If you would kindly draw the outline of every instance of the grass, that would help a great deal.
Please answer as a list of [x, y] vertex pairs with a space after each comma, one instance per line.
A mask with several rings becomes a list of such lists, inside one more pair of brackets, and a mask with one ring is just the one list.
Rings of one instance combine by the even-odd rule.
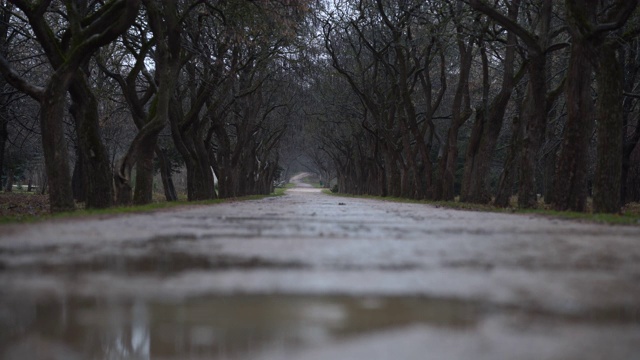
[[341, 197], [370, 199], [394, 202], [423, 204], [452, 209], [506, 213], [535, 214], [560, 219], [566, 219], [597, 223], [617, 225], [640, 225], [640, 204], [635, 203], [627, 205], [623, 210], [621, 214], [587, 213], [564, 211], [558, 211], [543, 207], [536, 209], [518, 209], [514, 207], [504, 208], [486, 204], [475, 204], [456, 201], [439, 201], [417, 200], [394, 197], [384, 197], [368, 195], [354, 195], [337, 193], [333, 193], [325, 189], [324, 193], [329, 195]]
[[271, 196], [280, 196], [284, 195], [286, 190], [291, 188], [295, 187], [295, 184], [291, 183], [287, 183], [282, 187], [276, 187], [273, 195]]
[[159, 201], [144, 205], [120, 206], [103, 209], [89, 209], [79, 208], [74, 211], [51, 214], [19, 214], [0, 216], [0, 224], [23, 223], [30, 223], [49, 220], [64, 219], [72, 219], [97, 216], [106, 216], [136, 213], [144, 213], [182, 207], [212, 205], [237, 201], [257, 200], [269, 197], [282, 196], [286, 190], [294, 185], [289, 183], [284, 187], [275, 189], [274, 193], [267, 195], [253, 195], [235, 198], [215, 199], [211, 200], [195, 201], [178, 200], [173, 202]]

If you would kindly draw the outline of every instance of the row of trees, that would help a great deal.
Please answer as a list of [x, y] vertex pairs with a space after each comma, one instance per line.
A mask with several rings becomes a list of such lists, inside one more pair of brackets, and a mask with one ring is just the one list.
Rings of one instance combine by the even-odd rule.
[[315, 60], [320, 69], [312, 84], [314, 97], [307, 106], [314, 109], [314, 122], [308, 125], [307, 136], [318, 145], [307, 153], [322, 173], [335, 174], [341, 192], [452, 201], [459, 194], [460, 201], [508, 206], [514, 192], [520, 208], [536, 207], [540, 196], [560, 210], [586, 211], [588, 194], [592, 194], [595, 212], [619, 212], [623, 204], [637, 196], [638, 178], [629, 175], [638, 169], [638, 142], [640, 135], [637, 88], [638, 84], [640, 17], [637, 0], [456, 0], [434, 1], [336, 0], [316, 17], [322, 28], [321, 39], [325, 52]]
[[[176, 195], [171, 176], [174, 165], [170, 155], [176, 153], [186, 169], [188, 200], [197, 200], [270, 192], [278, 170], [279, 143], [293, 114], [301, 84], [296, 79], [295, 63], [300, 62], [301, 37], [310, 8], [306, 1], [203, 1], [119, 0], [102, 1], [52, 0], [1, 0], [0, 53], [0, 71], [4, 78], [0, 120], [0, 149], [5, 149], [8, 124], [21, 121], [11, 114], [23, 114], [29, 110], [13, 99], [26, 95], [35, 101], [48, 182], [51, 211], [65, 211], [74, 209], [74, 199], [86, 201], [86, 207], [100, 208], [129, 203], [143, 204], [151, 201], [155, 168], [159, 168], [167, 200], [176, 200]], [[129, 134], [108, 131], [123, 126], [129, 130]], [[116, 150], [104, 145], [110, 141], [119, 142]]]
[[[96, 1], [59, 0], [1, 0], [0, 67], [3, 78], [0, 105], [0, 150], [44, 159], [53, 212], [74, 208], [74, 198], [94, 207], [151, 202], [154, 174], [159, 171], [167, 200], [175, 200], [176, 194], [171, 175], [179, 164], [187, 173], [187, 196], [191, 200], [269, 192], [278, 172], [299, 161], [328, 179], [336, 177], [340, 192], [426, 199], [463, 201], [507, 206], [515, 193], [519, 207], [536, 207], [540, 197], [560, 210], [586, 210], [590, 194], [595, 212], [617, 212], [626, 201], [640, 200], [639, 125], [640, 16], [636, 0], [405, 0], [249, 1], [202, 0], [196, 1], [124, 0]], [[42, 141], [41, 149], [31, 151], [14, 150], [22, 132]], [[0, 153], [0, 174], [19, 164], [33, 163]], [[40, 129], [26, 124], [35, 117]]]

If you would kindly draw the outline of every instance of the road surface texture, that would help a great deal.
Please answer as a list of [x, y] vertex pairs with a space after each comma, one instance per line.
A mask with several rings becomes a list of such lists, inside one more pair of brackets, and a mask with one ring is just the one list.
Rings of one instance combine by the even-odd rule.
[[458, 211], [423, 205], [334, 197], [301, 185], [280, 197], [131, 215], [57, 221], [0, 227], [0, 359], [367, 359], [510, 360], [541, 359], [640, 359], [640, 227], [607, 226], [521, 215]]

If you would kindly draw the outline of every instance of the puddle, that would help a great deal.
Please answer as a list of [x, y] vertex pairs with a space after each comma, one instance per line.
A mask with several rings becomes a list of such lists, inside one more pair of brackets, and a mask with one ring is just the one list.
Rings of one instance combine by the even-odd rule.
[[414, 298], [293, 297], [277, 296], [232, 296], [190, 299], [176, 302], [148, 302], [133, 299], [117, 300], [90, 298], [61, 298], [44, 300], [24, 299], [0, 299], [0, 357], [4, 359], [39, 359], [34, 347], [48, 349], [54, 357], [67, 359], [108, 358], [140, 359], [163, 358], [182, 359], [186, 358], [233, 359], [251, 358], [263, 352], [295, 349], [302, 346], [319, 345], [371, 332], [416, 324], [423, 324], [461, 329], [475, 325], [479, 309], [477, 305], [462, 302]]
[[[639, 309], [611, 309], [573, 316], [538, 312], [458, 300], [411, 297], [377, 297], [256, 295], [214, 296], [180, 299], [107, 298], [64, 296], [24, 296], [4, 294], [0, 291], [0, 358], [8, 360], [87, 359], [273, 359], [273, 354], [291, 354], [309, 348], [329, 348], [370, 336], [419, 327], [432, 329], [446, 339], [465, 339], [469, 336], [477, 336], [484, 350], [508, 349], [513, 336], [541, 336], [545, 324], [562, 325], [572, 335], [559, 341], [569, 341], [582, 324], [593, 326], [595, 337], [579, 338], [577, 343], [588, 340], [596, 342], [611, 329], [619, 332], [613, 338], [630, 330], [638, 334]], [[426, 337], [416, 343], [421, 354], [428, 350], [455, 349], [462, 344]], [[488, 318], [508, 318], [502, 328], [485, 327]], [[497, 355], [479, 359], [513, 358]], [[505, 343], [492, 343], [498, 335]], [[583, 358], [571, 355], [551, 358]], [[629, 348], [628, 338], [620, 343]], [[610, 340], [604, 339], [601, 343], [608, 346]], [[419, 347], [425, 341], [432, 346]], [[523, 350], [533, 351], [524, 345]]]
[[211, 271], [237, 269], [242, 270], [265, 269], [304, 269], [306, 265], [293, 261], [277, 261], [269, 260], [258, 257], [247, 257], [220, 255], [206, 256], [175, 252], [157, 251], [159, 252], [146, 252], [142, 255], [132, 255], [114, 254], [93, 256], [80, 260], [67, 259], [63, 262], [52, 262], [40, 261], [35, 263], [12, 266], [0, 262], [0, 271], [7, 270], [26, 272], [72, 274], [92, 272], [108, 272], [118, 274], [129, 274], [134, 275], [141, 274], [172, 275], [184, 271], [192, 271], [207, 270]]

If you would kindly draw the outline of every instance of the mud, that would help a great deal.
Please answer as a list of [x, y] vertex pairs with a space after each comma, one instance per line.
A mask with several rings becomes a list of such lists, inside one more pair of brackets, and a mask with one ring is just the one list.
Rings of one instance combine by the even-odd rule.
[[130, 359], [357, 359], [634, 359], [640, 351], [640, 227], [585, 224], [535, 216], [457, 211], [421, 205], [333, 197], [301, 185], [283, 197], [116, 217], [0, 227], [0, 359], [76, 359], [97, 358]]

